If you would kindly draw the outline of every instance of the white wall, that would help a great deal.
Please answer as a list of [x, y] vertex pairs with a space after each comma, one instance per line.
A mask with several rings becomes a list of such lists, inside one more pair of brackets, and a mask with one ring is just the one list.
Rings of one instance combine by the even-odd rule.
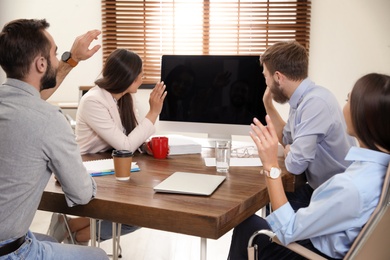
[[[41, 19], [45, 18], [50, 24], [49, 31], [56, 42], [58, 49], [58, 58], [60, 59], [63, 52], [70, 49], [76, 37], [83, 34], [92, 29], [101, 29], [101, 0], [68, 0], [64, 1], [60, 0], [0, 0], [0, 27], [2, 28], [8, 22], [14, 19], [24, 18], [31, 19]], [[78, 90], [78, 86], [83, 85], [91, 85], [100, 74], [102, 66], [102, 53], [100, 51], [88, 60], [80, 63], [67, 77], [64, 81], [62, 85], [53, 95], [49, 100], [53, 101], [70, 102], [77, 102], [79, 95]], [[5, 73], [0, 68], [0, 83], [5, 80]], [[95, 44], [101, 44], [101, 36], [98, 41], [94, 41]]]
[[310, 60], [309, 73], [311, 78], [318, 83], [330, 89], [337, 97], [341, 105], [344, 104], [348, 93], [351, 89], [358, 78], [368, 73], [374, 72], [390, 74], [390, 1], [386, 0], [330, 0], [324, 1], [318, 0], [314, 0], [312, 6], [312, 18], [310, 52]]
[[[311, 79], [329, 89], [335, 94], [342, 107], [348, 93], [357, 79], [366, 73], [375, 72], [390, 74], [390, 0], [312, 0], [310, 58], [309, 75]], [[50, 32], [57, 42], [59, 55], [70, 48], [74, 38], [90, 29], [101, 29], [100, 0], [69, 0], [65, 1], [55, 0], [0, 0], [0, 27], [10, 20], [18, 18], [45, 18], [51, 23]], [[78, 85], [91, 85], [101, 72], [102, 56], [100, 52], [89, 60], [81, 63], [67, 78], [60, 89], [49, 100], [58, 101], [76, 102], [78, 98]], [[151, 90], [139, 90], [137, 96], [140, 114], [143, 115], [148, 109], [148, 97]], [[287, 118], [289, 105], [279, 106], [283, 118]], [[0, 73], [0, 81], [4, 81], [5, 75]]]

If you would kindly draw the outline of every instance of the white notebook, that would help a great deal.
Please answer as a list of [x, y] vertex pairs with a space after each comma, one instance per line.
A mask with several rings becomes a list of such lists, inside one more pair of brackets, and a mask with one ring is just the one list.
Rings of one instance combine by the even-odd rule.
[[[114, 170], [114, 165], [112, 157], [111, 159], [104, 159], [87, 161], [83, 162], [83, 163], [86, 168], [88, 173], [93, 174], [98, 173], [109, 172], [113, 172]], [[136, 162], [132, 162], [131, 168], [131, 172], [139, 171], [140, 170]]]
[[215, 175], [194, 173], [184, 172], [176, 172], [153, 188], [155, 192], [174, 193], [186, 194], [197, 195], [211, 195], [226, 178], [226, 176]]

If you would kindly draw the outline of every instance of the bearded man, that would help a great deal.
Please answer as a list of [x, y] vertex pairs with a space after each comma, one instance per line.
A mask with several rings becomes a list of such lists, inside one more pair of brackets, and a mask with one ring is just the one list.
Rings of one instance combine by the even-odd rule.
[[[263, 100], [266, 111], [273, 121], [280, 144], [284, 147], [285, 164], [287, 171], [295, 175], [303, 174], [307, 181], [304, 185], [292, 192], [286, 192], [287, 197], [295, 211], [302, 207], [307, 207], [314, 189], [336, 174], [344, 172], [350, 163], [344, 159], [351, 146], [355, 145], [355, 140], [347, 134], [342, 111], [334, 95], [327, 89], [317, 85], [308, 78], [308, 57], [306, 49], [296, 41], [277, 42], [269, 48], [260, 56], [260, 61], [263, 67], [263, 73], [266, 80], [267, 88], [263, 96]], [[273, 104], [273, 100], [281, 104], [288, 102], [290, 106], [289, 116], [286, 123], [282, 118]]]

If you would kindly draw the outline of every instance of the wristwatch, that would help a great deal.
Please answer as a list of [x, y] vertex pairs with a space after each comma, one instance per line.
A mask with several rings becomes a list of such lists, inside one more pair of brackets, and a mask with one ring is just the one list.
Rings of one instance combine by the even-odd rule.
[[71, 56], [71, 52], [67, 51], [63, 53], [61, 59], [63, 62], [67, 63], [71, 66], [73, 67], [77, 66], [78, 62], [74, 60]]
[[264, 168], [261, 172], [261, 174], [265, 174], [266, 176], [270, 178], [275, 179], [279, 178], [281, 174], [281, 169], [276, 167], [271, 167], [270, 171], [264, 170]]

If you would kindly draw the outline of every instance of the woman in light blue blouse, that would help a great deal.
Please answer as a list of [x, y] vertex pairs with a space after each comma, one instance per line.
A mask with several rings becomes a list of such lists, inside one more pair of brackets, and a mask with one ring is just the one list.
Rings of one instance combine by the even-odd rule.
[[[264, 126], [255, 118], [251, 126], [252, 130], [250, 134], [256, 145], [262, 162], [269, 195], [274, 212], [264, 219], [254, 215], [243, 222], [234, 229], [229, 255], [229, 259], [234, 260], [247, 259], [247, 245], [249, 238], [256, 230], [265, 229], [271, 229], [285, 246], [292, 242], [297, 242], [313, 251], [318, 253], [329, 259], [342, 259], [378, 204], [384, 178], [390, 159], [390, 76], [372, 73], [364, 76], [357, 81], [350, 94], [343, 111], [348, 134], [355, 137], [359, 143], [359, 147], [352, 147], [344, 160], [353, 161], [345, 172], [334, 176], [315, 190], [308, 207], [302, 208], [295, 212], [287, 200], [278, 171], [277, 148], [279, 142], [271, 120], [267, 115], [266, 120], [268, 125]], [[254, 242], [259, 246], [259, 259], [301, 259], [303, 258], [283, 246], [269, 242], [268, 236], [257, 236]]]

